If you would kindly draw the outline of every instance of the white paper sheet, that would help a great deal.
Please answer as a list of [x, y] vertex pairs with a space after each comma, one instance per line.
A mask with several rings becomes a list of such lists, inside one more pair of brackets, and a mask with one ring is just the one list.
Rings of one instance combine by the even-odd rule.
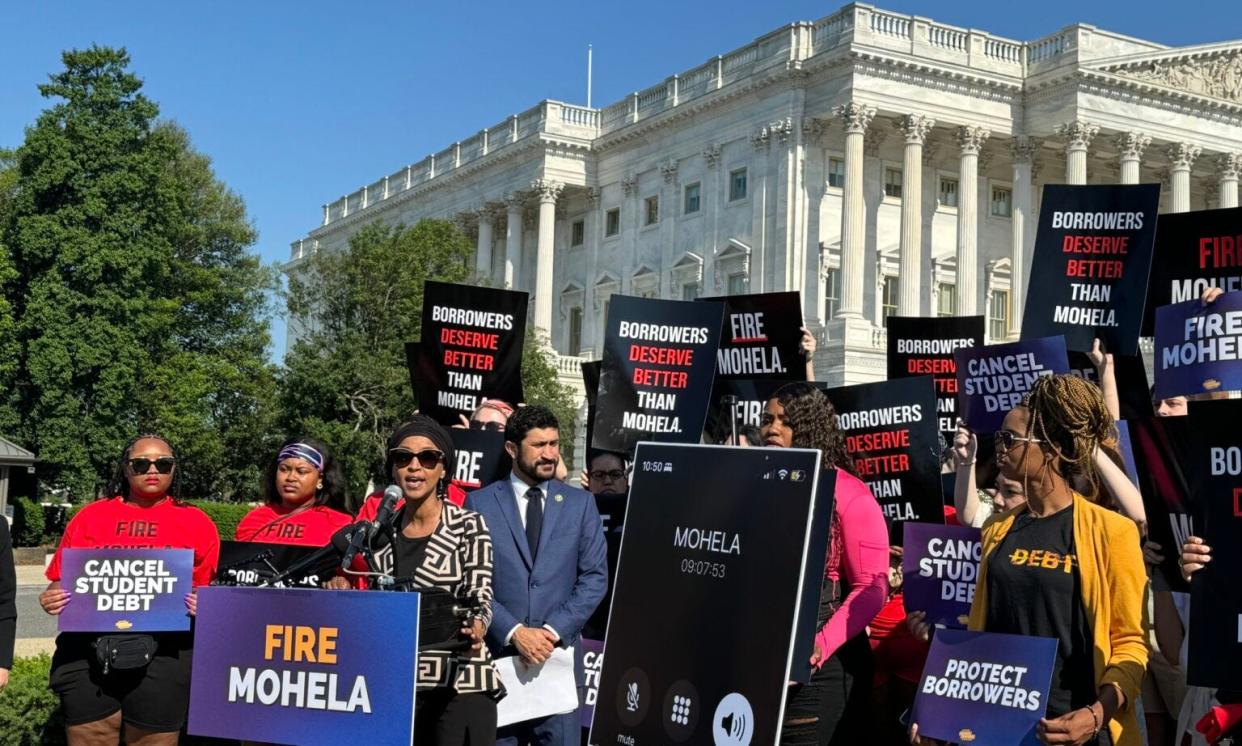
[[495, 665], [508, 693], [498, 704], [498, 727], [547, 716], [572, 712], [579, 706], [574, 667], [574, 648], [554, 648], [549, 660], [537, 666], [529, 666], [518, 656], [495, 659]]

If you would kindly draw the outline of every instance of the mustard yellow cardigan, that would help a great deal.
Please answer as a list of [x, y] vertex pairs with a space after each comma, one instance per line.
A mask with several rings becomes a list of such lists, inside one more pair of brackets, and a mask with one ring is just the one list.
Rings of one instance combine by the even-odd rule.
[[[1148, 657], [1143, 602], [1146, 574], [1136, 524], [1130, 519], [1098, 506], [1074, 494], [1074, 537], [1084, 608], [1093, 630], [1093, 656], [1096, 685], [1116, 684], [1125, 696], [1125, 705], [1109, 723], [1109, 730], [1115, 746], [1141, 746], [1134, 704], [1139, 695]], [[984, 632], [987, 626], [987, 560], [1009, 531], [1016, 516], [1027, 508], [1022, 506], [993, 516], [982, 528], [982, 559], [968, 629]]]

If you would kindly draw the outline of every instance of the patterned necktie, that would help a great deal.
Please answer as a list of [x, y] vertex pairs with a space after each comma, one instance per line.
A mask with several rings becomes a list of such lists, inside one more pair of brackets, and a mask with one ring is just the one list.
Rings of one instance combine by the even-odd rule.
[[526, 521], [525, 528], [532, 561], [535, 559], [539, 542], [543, 518], [542, 493], [539, 488], [535, 487], [528, 490], [527, 495], [528, 503], [526, 513]]

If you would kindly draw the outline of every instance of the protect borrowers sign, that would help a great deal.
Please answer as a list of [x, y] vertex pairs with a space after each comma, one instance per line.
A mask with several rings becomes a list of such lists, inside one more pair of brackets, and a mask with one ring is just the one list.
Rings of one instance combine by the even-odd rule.
[[1044, 189], [1030, 279], [1030, 289], [1023, 314], [1022, 339], [1063, 335], [1068, 350], [1089, 351], [1098, 336], [1110, 352], [1127, 355], [1136, 354], [1155, 237], [1160, 185], [1137, 185], [1046, 185]]
[[597, 395], [592, 447], [628, 454], [640, 440], [675, 442], [696, 442], [700, 440], [711, 390], [721, 326], [723, 304], [614, 296], [609, 306], [603, 360]]

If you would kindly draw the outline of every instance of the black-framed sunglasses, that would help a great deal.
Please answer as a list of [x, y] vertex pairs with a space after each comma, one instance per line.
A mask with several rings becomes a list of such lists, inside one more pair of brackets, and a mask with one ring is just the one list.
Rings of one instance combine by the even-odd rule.
[[469, 423], [469, 429], [474, 430], [479, 430], [493, 432], [503, 432], [505, 428], [504, 423], [493, 421], [483, 421], [471, 420]]
[[394, 467], [399, 469], [407, 467], [414, 459], [418, 460], [420, 466], [424, 469], [431, 469], [444, 460], [445, 454], [439, 450], [431, 449], [426, 449], [416, 452], [403, 448], [397, 448], [389, 451], [389, 457]]
[[625, 472], [621, 470], [613, 470], [607, 471], [601, 470], [597, 470], [589, 473], [590, 478], [600, 481], [610, 480], [615, 481], [620, 480], [625, 476]]
[[141, 457], [129, 459], [128, 464], [131, 473], [135, 475], [147, 474], [153, 464], [159, 474], [167, 475], [171, 473], [175, 465], [176, 461], [174, 457], [169, 456], [152, 459]]
[[1019, 436], [1007, 430], [1001, 430], [995, 433], [995, 439], [998, 446], [1001, 450], [1006, 451], [1011, 450], [1016, 442], [1033, 443], [1039, 443], [1044, 442], [1037, 438]]

